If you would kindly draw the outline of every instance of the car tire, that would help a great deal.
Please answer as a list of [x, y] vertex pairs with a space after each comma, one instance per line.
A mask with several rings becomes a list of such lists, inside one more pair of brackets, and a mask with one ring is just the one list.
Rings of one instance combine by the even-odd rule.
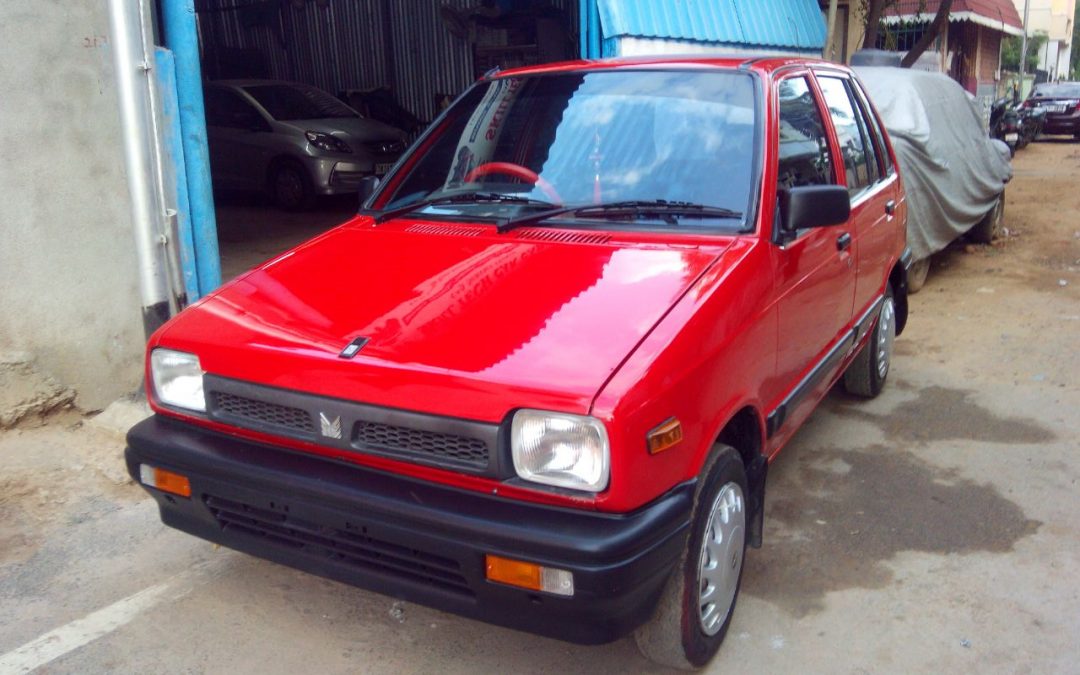
[[1003, 191], [998, 197], [993, 208], [968, 232], [967, 237], [971, 242], [981, 244], [991, 244], [994, 239], [1000, 236], [1003, 230], [1005, 210], [1005, 196]]
[[843, 378], [844, 387], [849, 394], [866, 398], [876, 397], [883, 389], [890, 370], [896, 331], [896, 306], [891, 286], [888, 286], [869, 339], [846, 369]]
[[[747, 540], [749, 497], [744, 465], [737, 451], [728, 446], [718, 444], [711, 455], [712, 459], [702, 474], [695, 495], [690, 534], [677, 567], [668, 581], [652, 618], [635, 632], [635, 640], [642, 655], [656, 663], [685, 670], [700, 668], [710, 661], [720, 647], [730, 626], [740, 588]], [[702, 604], [708, 597], [716, 600]]]
[[931, 259], [928, 257], [913, 262], [908, 270], [907, 289], [909, 295], [917, 293], [922, 289], [926, 282], [931, 264]]
[[314, 196], [310, 178], [303, 166], [294, 161], [282, 161], [275, 164], [271, 170], [268, 180], [268, 188], [275, 205], [282, 210], [291, 211], [299, 211], [310, 207]]

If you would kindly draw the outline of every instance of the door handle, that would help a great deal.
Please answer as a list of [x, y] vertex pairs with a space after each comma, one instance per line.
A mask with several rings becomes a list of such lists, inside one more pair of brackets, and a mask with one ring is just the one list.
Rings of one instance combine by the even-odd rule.
[[886, 214], [890, 215], [890, 216], [894, 214], [896, 210], [896, 204], [895, 200], [889, 200], [885, 205], [885, 210]]
[[839, 236], [836, 241], [837, 251], [843, 251], [850, 247], [852, 241], [852, 237], [850, 233], [845, 232]]

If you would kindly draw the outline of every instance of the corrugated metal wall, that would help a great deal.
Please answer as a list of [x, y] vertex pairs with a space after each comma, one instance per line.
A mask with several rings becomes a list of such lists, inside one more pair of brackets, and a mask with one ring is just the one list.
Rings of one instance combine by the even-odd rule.
[[[474, 80], [471, 48], [466, 40], [453, 36], [444, 25], [438, 11], [441, 4], [464, 10], [475, 8], [479, 0], [331, 0], [327, 3], [255, 2], [248, 0], [199, 0], [196, 4], [206, 58], [213, 59], [223, 48], [256, 50], [265, 61], [269, 77], [310, 83], [333, 93], [344, 90], [391, 86], [400, 102], [424, 120], [436, 115], [434, 96], [438, 93], [456, 95]], [[577, 0], [551, 0], [547, 3], [566, 12], [569, 26], [576, 26]], [[215, 72], [212, 63], [205, 70]]]

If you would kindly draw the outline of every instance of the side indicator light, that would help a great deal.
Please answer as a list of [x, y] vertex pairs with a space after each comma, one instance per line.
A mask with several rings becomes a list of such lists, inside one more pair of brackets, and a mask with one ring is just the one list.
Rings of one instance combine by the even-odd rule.
[[139, 470], [140, 480], [143, 484], [165, 492], [188, 498], [191, 496], [191, 488], [189, 479], [185, 476], [145, 464], [141, 464]]
[[672, 417], [667, 420], [647, 433], [647, 445], [649, 453], [654, 455], [669, 449], [679, 444], [683, 439], [683, 432], [680, 421], [676, 418]]
[[489, 554], [485, 556], [486, 570], [486, 578], [490, 581], [526, 589], [566, 596], [573, 596], [574, 592], [573, 574], [569, 571], [546, 567], [532, 563], [518, 561]]

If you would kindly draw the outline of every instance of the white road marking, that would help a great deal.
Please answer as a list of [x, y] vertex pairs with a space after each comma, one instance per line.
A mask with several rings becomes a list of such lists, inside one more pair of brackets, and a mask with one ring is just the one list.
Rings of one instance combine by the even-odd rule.
[[160, 584], [149, 587], [90, 614], [51, 631], [26, 644], [0, 656], [0, 675], [28, 673], [58, 658], [126, 625], [143, 612], [166, 600], [175, 600], [188, 594], [193, 588], [195, 578], [211, 564], [202, 562]]

